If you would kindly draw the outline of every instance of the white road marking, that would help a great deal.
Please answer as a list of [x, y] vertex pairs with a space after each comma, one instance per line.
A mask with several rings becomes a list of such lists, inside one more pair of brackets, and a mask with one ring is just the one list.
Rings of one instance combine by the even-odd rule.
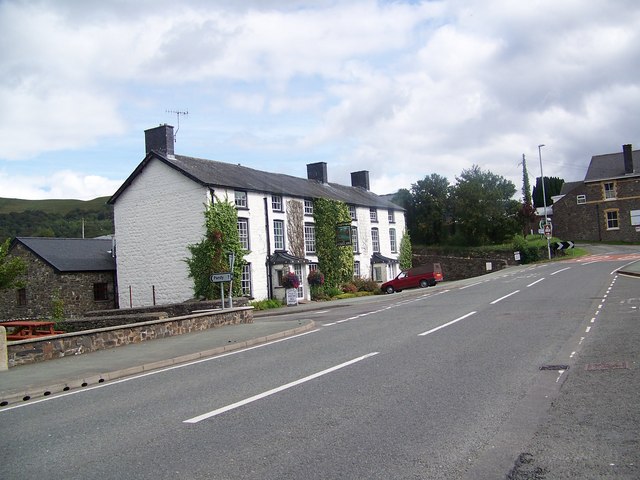
[[544, 277], [526, 286], [529, 287], [530, 287], [544, 280], [545, 278]]
[[517, 290], [513, 292], [497, 299], [489, 303], [492, 305], [497, 303], [511, 296], [520, 292], [520, 290]]
[[264, 392], [240, 401], [184, 421], [183, 423], [196, 423], [259, 400], [314, 379], [343, 368], [378, 354], [380, 352], [373, 352], [362, 356], [327, 369], [289, 383]]
[[549, 275], [553, 275], [552, 276], [556, 274], [570, 269], [572, 267], [569, 267], [562, 269], [554, 272]]
[[419, 334], [419, 336], [425, 336], [435, 332], [441, 329], [456, 323], [478, 312], [474, 311], [463, 316], [439, 326], [434, 328], [430, 330]]

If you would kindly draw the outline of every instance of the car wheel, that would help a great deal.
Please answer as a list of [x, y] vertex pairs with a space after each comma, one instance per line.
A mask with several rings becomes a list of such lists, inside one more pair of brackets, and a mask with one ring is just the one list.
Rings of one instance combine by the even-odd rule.
[[427, 280], [424, 279], [420, 281], [419, 285], [421, 288], [425, 288], [429, 286], [429, 284]]
[[394, 293], [394, 288], [391, 286], [387, 286], [386, 289], [386, 293], [389, 294]]

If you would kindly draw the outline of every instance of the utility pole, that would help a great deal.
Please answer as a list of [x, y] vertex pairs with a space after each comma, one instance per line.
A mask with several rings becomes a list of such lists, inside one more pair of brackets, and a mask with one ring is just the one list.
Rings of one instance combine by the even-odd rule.
[[[540, 164], [541, 176], [542, 187], [543, 193], [543, 200], [545, 220], [545, 228], [549, 223], [547, 211], [546, 196], [544, 181], [544, 177], [542, 164], [541, 151], [541, 147], [545, 146], [543, 143], [538, 146]], [[549, 261], [551, 259], [550, 236], [545, 235], [547, 239], [547, 243], [548, 257]]]

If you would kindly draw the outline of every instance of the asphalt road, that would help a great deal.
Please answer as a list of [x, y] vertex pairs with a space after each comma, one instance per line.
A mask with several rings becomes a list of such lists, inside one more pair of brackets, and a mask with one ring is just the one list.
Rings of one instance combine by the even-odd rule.
[[458, 283], [456, 288], [438, 287], [351, 301], [342, 308], [307, 313], [317, 323], [317, 330], [252, 350], [241, 351], [194, 364], [81, 391], [76, 394], [0, 412], [0, 477], [9, 479], [57, 476], [61, 478], [212, 479], [414, 479], [505, 478], [518, 456], [532, 446], [532, 439], [567, 376], [563, 365], [571, 366], [589, 341], [588, 326], [597, 331], [597, 323], [592, 322], [608, 291], [616, 290], [613, 270], [627, 261], [623, 257], [583, 263], [566, 262], [511, 269], [506, 273]]

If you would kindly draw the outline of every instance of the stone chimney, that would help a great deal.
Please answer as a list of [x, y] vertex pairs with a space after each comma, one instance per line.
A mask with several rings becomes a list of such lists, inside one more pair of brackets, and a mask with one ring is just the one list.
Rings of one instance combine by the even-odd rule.
[[362, 188], [368, 191], [370, 189], [369, 176], [369, 172], [365, 170], [361, 171], [351, 173], [351, 183], [353, 187], [357, 187]]
[[314, 180], [326, 184], [328, 183], [327, 168], [326, 162], [318, 162], [311, 164], [307, 164], [307, 178], [310, 180]]
[[632, 144], [624, 144], [623, 147], [623, 156], [624, 162], [625, 174], [629, 174], [634, 173], [634, 168], [632, 154]]
[[162, 124], [157, 127], [151, 129], [145, 130], [145, 136], [146, 154], [147, 154], [154, 150], [164, 155], [174, 155], [174, 127], [166, 124]]

